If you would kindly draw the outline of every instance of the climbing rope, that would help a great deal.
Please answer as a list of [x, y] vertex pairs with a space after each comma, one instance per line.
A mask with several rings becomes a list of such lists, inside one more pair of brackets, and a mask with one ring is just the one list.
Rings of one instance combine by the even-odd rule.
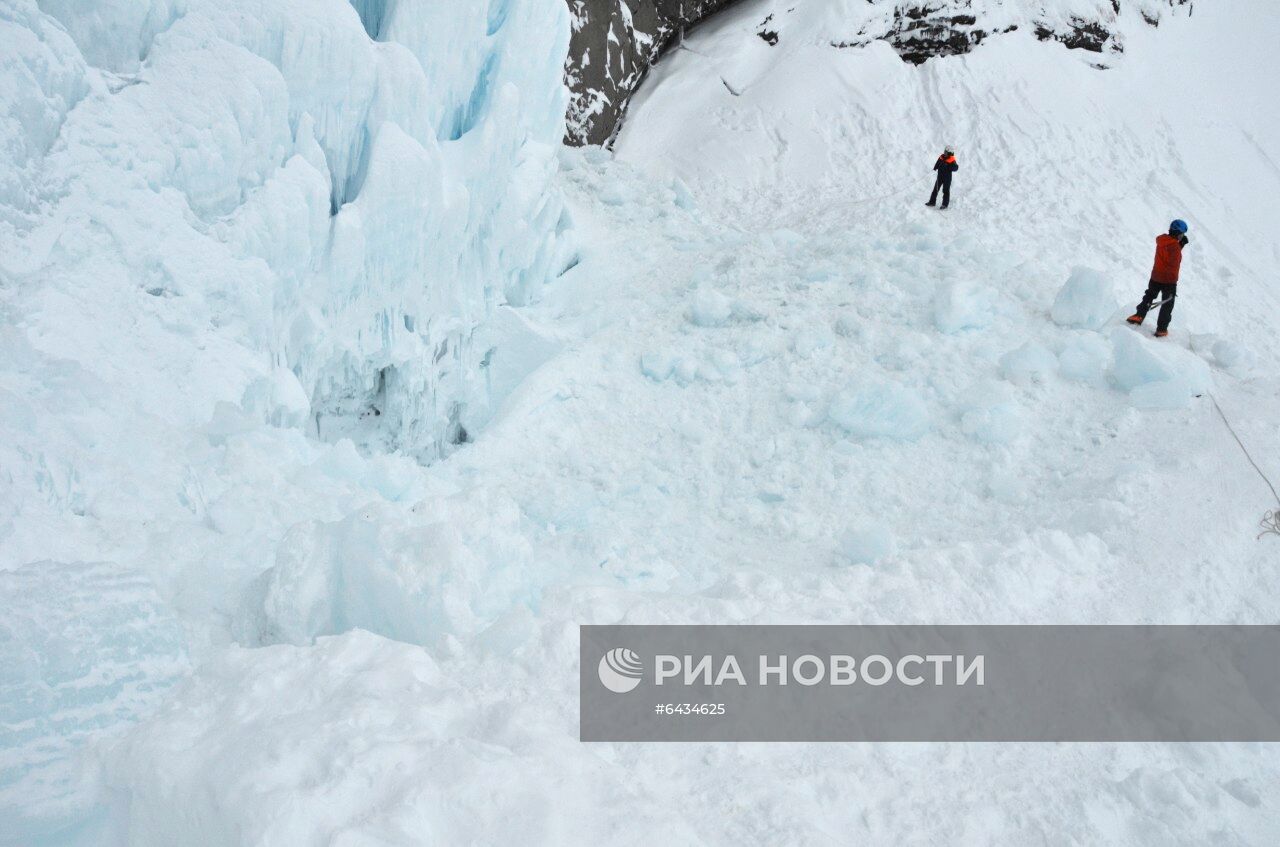
[[[827, 209], [853, 208], [890, 199], [919, 188], [923, 184], [934, 180], [934, 174], [929, 174], [904, 186], [881, 195], [842, 201], [828, 206]], [[713, 67], [726, 90], [735, 97], [740, 97], [751, 85], [735, 88], [719, 70], [719, 65], [716, 59], [707, 54], [689, 47], [685, 42], [685, 30], [682, 26], [677, 36], [674, 50], [690, 53], [707, 60]], [[823, 232], [834, 231], [834, 227]]]
[[1270, 489], [1277, 503], [1277, 510], [1268, 510], [1259, 523], [1263, 529], [1258, 535], [1256, 540], [1260, 540], [1265, 535], [1275, 535], [1280, 537], [1280, 494], [1272, 483], [1251, 455], [1229, 421], [1213, 394], [1209, 393], [1210, 398], [1219, 415], [1230, 433], [1254, 469]]
[[[934, 177], [930, 174], [887, 193], [875, 196], [850, 199], [828, 204], [822, 207], [824, 213], [836, 210], [856, 208], [871, 203], [881, 202], [917, 189], [922, 185], [932, 181]], [[816, 234], [827, 235], [847, 229], [847, 225], [839, 222], [825, 227], [815, 229]]]
[[912, 182], [902, 187], [883, 195], [876, 196], [843, 201], [834, 205], [836, 208], [860, 206], [869, 203], [883, 201], [900, 195], [909, 191], [917, 189], [919, 186], [934, 179], [933, 175], [929, 175]]
[[739, 97], [745, 92], [746, 88], [736, 89], [732, 86], [718, 70], [717, 60], [706, 54], [688, 47], [684, 44], [684, 30], [682, 29], [675, 49], [684, 51], [699, 56], [708, 60], [716, 70], [721, 82], [731, 95]]

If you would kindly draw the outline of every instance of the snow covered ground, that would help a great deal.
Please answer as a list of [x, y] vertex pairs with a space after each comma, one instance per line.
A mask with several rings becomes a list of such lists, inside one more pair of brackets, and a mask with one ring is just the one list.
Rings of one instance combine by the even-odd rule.
[[[1280, 613], [1280, 539], [1254, 540], [1270, 496], [1216, 416], [1211, 391], [1274, 480], [1280, 439], [1277, 195], [1276, 16], [1264, 0], [1232, 0], [1142, 25], [1126, 6], [1125, 54], [1101, 72], [1088, 55], [1011, 32], [968, 56], [906, 66], [883, 44], [839, 50], [859, 4], [752, 0], [695, 32], [635, 100], [616, 152], [553, 150], [563, 103], [554, 51], [536, 63], [565, 20], [544, 4], [511, 0], [469, 17], [436, 4], [346, 5], [191, 3], [180, 6], [107, 4], [95, 19], [56, 3], [70, 37], [29, 3], [7, 2], [3, 84], [25, 103], [22, 123], [6, 122], [0, 344], [0, 659], [0, 815], [14, 844], [793, 843], [1273, 844], [1280, 836], [1280, 763], [1275, 745], [581, 745], [577, 738], [577, 625], [592, 623], [1274, 623]], [[1121, 323], [1144, 286], [1154, 237], [1176, 215], [1193, 225], [1171, 339], [1160, 342]], [[929, 166], [944, 142], [961, 158], [952, 210], [924, 209]], [[754, 34], [770, 11], [780, 18], [777, 47]]]

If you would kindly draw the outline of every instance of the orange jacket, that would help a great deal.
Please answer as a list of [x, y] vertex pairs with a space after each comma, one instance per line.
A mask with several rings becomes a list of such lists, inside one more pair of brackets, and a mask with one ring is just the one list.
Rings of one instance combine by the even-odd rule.
[[941, 184], [950, 184], [953, 173], [959, 170], [958, 164], [954, 155], [950, 155], [943, 153], [935, 163], [933, 170], [937, 172], [937, 181]]
[[1180, 238], [1167, 234], [1161, 234], [1156, 239], [1156, 250], [1153, 268], [1151, 275], [1151, 281], [1164, 284], [1174, 284], [1178, 283], [1182, 249]]

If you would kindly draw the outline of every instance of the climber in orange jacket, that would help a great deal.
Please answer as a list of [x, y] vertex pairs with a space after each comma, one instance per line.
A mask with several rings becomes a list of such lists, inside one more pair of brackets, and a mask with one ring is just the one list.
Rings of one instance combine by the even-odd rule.
[[1155, 259], [1149, 285], [1134, 314], [1127, 319], [1128, 323], [1141, 325], [1149, 311], [1155, 305], [1158, 294], [1160, 308], [1155, 337], [1167, 336], [1177, 290], [1182, 252], [1189, 241], [1186, 235], [1189, 226], [1184, 220], [1172, 220], [1168, 233], [1157, 236]]

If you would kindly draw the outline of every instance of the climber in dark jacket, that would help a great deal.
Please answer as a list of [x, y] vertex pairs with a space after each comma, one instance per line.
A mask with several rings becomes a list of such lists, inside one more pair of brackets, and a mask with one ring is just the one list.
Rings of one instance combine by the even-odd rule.
[[951, 180], [952, 176], [959, 168], [955, 155], [951, 147], [947, 146], [942, 154], [935, 163], [933, 170], [937, 172], [937, 177], [929, 200], [926, 205], [932, 207], [936, 205], [937, 197], [940, 188], [943, 194], [942, 209], [947, 209], [949, 205]]

